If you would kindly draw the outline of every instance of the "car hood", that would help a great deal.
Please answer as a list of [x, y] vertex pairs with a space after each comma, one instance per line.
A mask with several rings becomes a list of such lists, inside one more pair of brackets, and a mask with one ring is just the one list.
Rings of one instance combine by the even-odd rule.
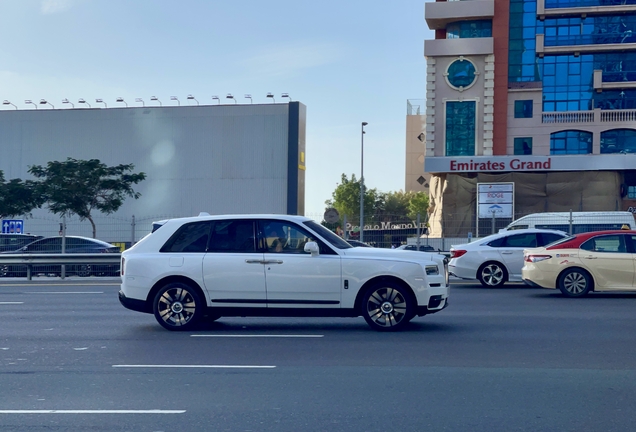
[[443, 254], [428, 252], [413, 251], [393, 249], [373, 248], [352, 248], [343, 250], [343, 256], [350, 257], [374, 259], [380, 259], [406, 261], [421, 263], [425, 261], [430, 262], [442, 262], [446, 258]]

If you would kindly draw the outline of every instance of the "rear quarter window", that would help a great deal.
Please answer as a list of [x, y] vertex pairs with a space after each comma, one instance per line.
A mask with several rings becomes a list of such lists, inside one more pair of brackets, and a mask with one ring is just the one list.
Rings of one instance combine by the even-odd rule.
[[209, 238], [211, 222], [196, 222], [183, 225], [177, 230], [164, 245], [159, 252], [184, 253], [199, 253], [206, 252]]

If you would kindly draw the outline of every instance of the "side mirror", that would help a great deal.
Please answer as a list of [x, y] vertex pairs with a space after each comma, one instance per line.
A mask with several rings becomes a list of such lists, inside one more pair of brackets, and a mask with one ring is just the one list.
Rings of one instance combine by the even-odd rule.
[[313, 256], [318, 256], [319, 254], [319, 247], [317, 243], [313, 241], [309, 241], [311, 242], [307, 242], [304, 246], [304, 251], [311, 254]]

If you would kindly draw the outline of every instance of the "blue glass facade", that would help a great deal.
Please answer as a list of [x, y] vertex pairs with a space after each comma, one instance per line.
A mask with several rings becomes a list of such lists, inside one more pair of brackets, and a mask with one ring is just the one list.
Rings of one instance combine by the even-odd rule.
[[622, 153], [636, 153], [636, 130], [630, 129], [616, 129], [601, 133], [600, 154]]
[[446, 28], [446, 35], [447, 39], [464, 38], [471, 38], [492, 37], [492, 20], [474, 20], [472, 21], [462, 21], [448, 24]]
[[585, 131], [570, 130], [550, 134], [550, 154], [553, 155], [578, 154], [592, 154], [593, 138], [593, 134]]
[[476, 101], [448, 101], [446, 104], [446, 133], [445, 146], [446, 156], [475, 156], [475, 127], [476, 105]]
[[[601, 92], [595, 92], [593, 82], [594, 70], [602, 70], [602, 82], [617, 82], [636, 81], [636, 51], [595, 53], [577, 55], [571, 54], [547, 55], [543, 59], [536, 55], [536, 34], [544, 34], [544, 46], [567, 46], [636, 43], [636, 14], [618, 14], [581, 17], [547, 18], [542, 22], [537, 16], [536, 0], [510, 0], [509, 82], [540, 82], [543, 89], [543, 112], [583, 111], [598, 108], [605, 110], [636, 108], [636, 89], [605, 89]], [[636, 0], [546, 0], [545, 9], [556, 8], [636, 4]]]

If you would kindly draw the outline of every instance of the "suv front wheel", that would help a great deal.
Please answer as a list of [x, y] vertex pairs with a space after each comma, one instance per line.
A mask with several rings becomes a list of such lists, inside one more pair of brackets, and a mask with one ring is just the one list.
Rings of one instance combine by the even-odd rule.
[[202, 316], [205, 308], [203, 301], [197, 291], [187, 284], [178, 282], [167, 284], [158, 291], [153, 302], [153, 310], [156, 320], [165, 328], [169, 330], [184, 331], [188, 331], [195, 327]]
[[404, 327], [414, 316], [415, 306], [415, 302], [410, 293], [404, 288], [394, 283], [388, 282], [383, 282], [376, 284], [368, 289], [363, 299], [362, 306], [362, 314], [368, 325], [375, 330], [380, 331], [397, 331]]

